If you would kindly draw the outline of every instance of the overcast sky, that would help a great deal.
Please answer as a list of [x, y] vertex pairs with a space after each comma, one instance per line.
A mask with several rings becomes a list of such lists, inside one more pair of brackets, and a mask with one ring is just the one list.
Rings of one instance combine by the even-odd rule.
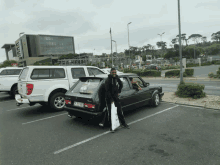
[[[19, 37], [19, 32], [24, 32], [27, 34], [44, 34], [55, 35], [74, 36], [76, 53], [82, 52], [100, 54], [104, 53], [111, 54], [110, 27], [112, 32], [112, 39], [117, 42], [117, 51], [121, 52], [128, 48], [128, 34], [127, 23], [132, 22], [129, 26], [129, 30], [130, 46], [134, 46], [141, 47], [148, 44], [154, 45], [157, 50], [156, 42], [162, 40], [158, 34], [165, 33], [162, 37], [163, 41], [167, 42], [168, 49], [172, 39], [179, 33], [178, 26], [178, 0], [103, 0], [46, 0], [0, 0], [0, 44], [1, 48], [5, 43], [10, 43], [14, 44]], [[181, 33], [186, 33], [187, 37], [193, 34], [200, 34], [207, 37], [207, 41], [211, 41], [211, 34], [220, 31], [220, 0], [180, 0], [181, 20]], [[0, 49], [0, 62], [6, 60], [5, 49]], [[113, 52], [115, 49], [115, 45], [113, 41]], [[191, 40], [189, 44], [193, 43]]]

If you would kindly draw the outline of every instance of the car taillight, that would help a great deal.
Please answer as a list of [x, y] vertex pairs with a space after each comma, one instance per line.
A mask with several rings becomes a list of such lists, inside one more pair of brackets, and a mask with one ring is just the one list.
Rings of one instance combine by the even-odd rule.
[[27, 95], [30, 95], [32, 93], [33, 89], [33, 84], [26, 84], [26, 86], [27, 92], [26, 90]]
[[65, 100], [65, 104], [71, 104], [71, 100]]
[[88, 108], [92, 108], [95, 109], [95, 105], [86, 103], [83, 105]]

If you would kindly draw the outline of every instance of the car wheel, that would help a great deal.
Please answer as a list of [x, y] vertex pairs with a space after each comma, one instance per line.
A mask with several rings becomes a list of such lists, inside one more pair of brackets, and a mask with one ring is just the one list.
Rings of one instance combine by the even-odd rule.
[[17, 86], [14, 86], [11, 91], [10, 93], [11, 97], [11, 98], [15, 98], [15, 95], [19, 93], [18, 92]]
[[65, 97], [64, 99], [65, 94], [61, 92], [57, 92], [59, 93], [56, 93], [53, 95], [52, 96], [50, 99], [49, 103], [51, 108], [57, 111], [62, 111], [64, 109], [65, 103]]
[[151, 102], [151, 104], [153, 107], [157, 107], [158, 106], [160, 102], [159, 94], [157, 91], [153, 96]]

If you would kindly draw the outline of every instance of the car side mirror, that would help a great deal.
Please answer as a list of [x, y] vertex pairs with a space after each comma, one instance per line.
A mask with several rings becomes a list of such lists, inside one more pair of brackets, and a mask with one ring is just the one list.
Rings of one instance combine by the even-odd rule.
[[144, 86], [146, 86], [146, 87], [150, 85], [150, 83], [146, 83], [145, 81]]

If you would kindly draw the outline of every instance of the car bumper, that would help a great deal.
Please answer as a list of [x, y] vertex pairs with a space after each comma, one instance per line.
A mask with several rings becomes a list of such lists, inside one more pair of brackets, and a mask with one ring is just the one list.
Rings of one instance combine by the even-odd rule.
[[16, 102], [21, 104], [26, 103], [28, 103], [29, 105], [30, 101], [26, 98], [22, 98], [20, 94], [16, 94], [15, 97]]
[[75, 114], [81, 114], [94, 116], [98, 116], [102, 115], [103, 112], [88, 112], [90, 111], [81, 110], [76, 108], [70, 107], [72, 108], [65, 106], [64, 105], [64, 110], [70, 113]]

